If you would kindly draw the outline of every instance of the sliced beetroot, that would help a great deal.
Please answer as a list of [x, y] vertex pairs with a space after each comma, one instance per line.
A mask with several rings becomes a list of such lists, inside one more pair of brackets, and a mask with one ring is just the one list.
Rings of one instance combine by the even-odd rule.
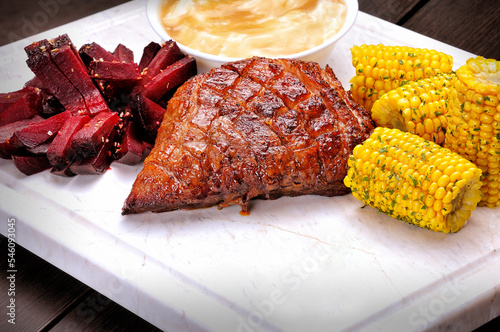
[[15, 158], [16, 165], [24, 174], [32, 174], [51, 167], [51, 173], [62, 176], [73, 176], [77, 174], [103, 174], [113, 161], [133, 165], [143, 160], [152, 148], [168, 102], [178, 86], [197, 73], [194, 58], [185, 57], [174, 41], [170, 40], [162, 45], [152, 42], [145, 47], [139, 64], [133, 62], [134, 53], [124, 45], [119, 44], [112, 53], [106, 50], [96, 43], [86, 44], [77, 50], [66, 33], [49, 41], [45, 39], [27, 46], [28, 65], [35, 75], [23, 89], [6, 94], [0, 93], [0, 158]]
[[115, 49], [112, 54], [119, 59], [120, 62], [130, 63], [134, 63], [134, 55], [133, 51], [128, 48], [124, 45], [120, 43]]
[[34, 88], [28, 88], [25, 93], [23, 91], [22, 95], [17, 96], [17, 100], [8, 107], [2, 112], [0, 114], [0, 126], [3, 126], [7, 124], [34, 117], [42, 112], [42, 94], [40, 89]]
[[123, 129], [121, 139], [116, 145], [116, 149], [115, 156], [117, 162], [128, 165], [135, 165], [142, 161], [143, 159], [149, 152], [151, 145], [145, 142], [141, 139], [140, 134], [137, 127], [130, 121]]
[[39, 145], [32, 148], [27, 148], [26, 151], [27, 151], [29, 155], [46, 155], [49, 147], [51, 143], [51, 141], [50, 141]]
[[34, 77], [25, 83], [24, 87], [27, 88], [38, 88], [43, 89], [44, 87], [43, 83], [39, 77], [35, 76]]
[[78, 175], [99, 175], [105, 173], [109, 168], [113, 160], [112, 156], [110, 156], [111, 151], [104, 149], [103, 146], [97, 155], [86, 159], [77, 161], [69, 165], [69, 167], [64, 174], [67, 174], [68, 170], [73, 174]]
[[144, 87], [142, 91], [143, 95], [153, 101], [158, 102], [164, 94], [182, 84], [197, 73], [197, 68], [195, 58], [188, 56], [186, 56], [168, 67], [148, 82]]
[[78, 51], [80, 56], [86, 65], [91, 61], [95, 60], [110, 61], [119, 61], [119, 59], [111, 53], [98, 44], [94, 42], [82, 45]]
[[144, 48], [143, 53], [139, 63], [139, 69], [141, 72], [149, 65], [151, 61], [162, 47], [161, 45], [155, 42], [151, 42], [145, 47]]
[[16, 91], [7, 93], [0, 93], [0, 113], [1, 113], [6, 109], [9, 107], [18, 100], [21, 96], [25, 95], [25, 93], [20, 91]]
[[51, 46], [48, 40], [45, 39], [31, 44], [24, 48], [28, 56], [27, 63], [29, 67], [51, 94], [53, 94], [65, 108], [65, 109], [73, 114], [78, 114], [82, 112], [87, 113], [87, 108], [81, 94], [61, 71], [51, 58], [50, 54]]
[[26, 175], [32, 175], [48, 169], [50, 168], [50, 164], [47, 159], [46, 155], [39, 155], [21, 156], [13, 155], [12, 158], [17, 169]]
[[61, 104], [57, 98], [45, 89], [42, 89], [42, 111], [40, 115], [47, 118], [60, 113], [64, 111], [66, 109]]
[[34, 118], [21, 120], [16, 122], [10, 123], [1, 127], [0, 128], [0, 158], [7, 159], [11, 159], [13, 153], [14, 154], [19, 153], [19, 148], [14, 146], [11, 142], [13, 136], [15, 132], [21, 130], [26, 127], [30, 125], [45, 120], [39, 116], [35, 116]]
[[109, 108], [103, 97], [88, 75], [87, 69], [84, 65], [79, 56], [74, 52], [71, 44], [64, 44], [55, 49], [52, 50], [50, 54], [52, 59], [62, 73], [67, 77], [70, 82], [79, 92], [83, 98], [87, 109], [90, 115], [91, 116], [104, 111], [109, 111]]
[[184, 55], [180, 49], [175, 41], [169, 40], [163, 44], [161, 48], [152, 59], [147, 67], [145, 74], [143, 78], [143, 84], [148, 83], [151, 79], [157, 75], [164, 69], [184, 57]]
[[164, 94], [161, 98], [161, 99], [156, 102], [158, 105], [166, 109], [168, 105], [169, 100], [171, 99], [177, 90], [177, 88], [173, 88]]
[[60, 166], [52, 167], [51, 171], [50, 172], [55, 175], [65, 177], [72, 177], [77, 175], [70, 170], [70, 166], [69, 164], [65, 166]]
[[98, 175], [102, 174], [108, 170], [111, 164], [114, 159], [113, 156], [115, 141], [118, 131], [113, 129], [100, 147], [98, 152], [94, 155], [83, 159], [78, 158], [71, 163], [69, 167], [70, 172], [75, 174], [86, 175]]
[[33, 148], [48, 141], [48, 140], [53, 139], [66, 121], [71, 117], [71, 113], [68, 110], [35, 124], [31, 124], [20, 130], [15, 132], [13, 139], [14, 140], [13, 145], [19, 147]]
[[141, 77], [137, 63], [123, 62], [113, 62], [96, 60], [90, 62], [88, 66], [92, 77], [96, 79], [102, 79], [108, 81], [127, 81], [128, 84], [133, 84], [132, 81], [138, 81]]
[[42, 109], [41, 116], [48, 117], [60, 113], [64, 111], [64, 107], [59, 101], [43, 84], [39, 77], [35, 76], [32, 79], [25, 83], [23, 90], [35, 89], [36, 88], [41, 90], [42, 96]]
[[154, 143], [159, 128], [164, 116], [166, 109], [154, 102], [140, 94], [138, 94], [131, 97], [130, 103], [133, 115], [137, 125], [141, 128], [143, 135], [145, 135], [144, 140], [150, 143]]
[[27, 94], [31, 94], [35, 93], [36, 95], [37, 91], [36, 88], [32, 87], [24, 87], [24, 88], [16, 91], [5, 93], [0, 93], [0, 114], [4, 111], [11, 106], [22, 97], [26, 97]]
[[120, 119], [117, 113], [113, 112], [102, 112], [98, 114], [87, 123], [77, 132], [76, 132], [71, 141], [71, 148], [78, 159], [86, 159], [96, 155], [100, 150], [102, 145], [104, 145], [112, 132], [117, 130], [117, 125]]
[[51, 46], [51, 51], [54, 51], [64, 46], [65, 47], [69, 47], [71, 51], [75, 56], [76, 60], [79, 62], [79, 66], [81, 66], [85, 67], [85, 65], [78, 52], [78, 51], [67, 34], [62, 34], [55, 38], [50, 40], [49, 42]]
[[47, 151], [47, 158], [52, 166], [57, 169], [64, 169], [68, 166], [70, 161], [74, 158], [74, 154], [71, 149], [71, 141], [76, 132], [80, 130], [84, 125], [90, 121], [90, 117], [86, 115], [80, 116], [73, 116], [66, 120], [66, 121], [52, 141]]

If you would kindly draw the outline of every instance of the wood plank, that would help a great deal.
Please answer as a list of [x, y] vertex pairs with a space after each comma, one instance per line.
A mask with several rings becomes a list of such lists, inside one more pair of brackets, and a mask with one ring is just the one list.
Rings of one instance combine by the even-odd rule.
[[476, 54], [489, 58], [500, 60], [500, 8], [498, 0], [478, 0], [474, 1], [464, 0], [431, 0], [410, 18], [401, 26], [438, 40]]
[[473, 332], [483, 332], [500, 331], [500, 317], [498, 317], [481, 326], [474, 330]]
[[42, 0], [40, 1], [4, 1], [0, 2], [0, 42], [0, 46], [16, 41], [61, 25], [118, 5], [131, 0], [88, 0], [84, 1], [78, 0], [67, 0], [63, 1], [53, 0]]
[[[0, 331], [94, 331], [101, 331], [122, 330], [159, 332], [160, 330], [124, 308], [52, 265], [20, 246], [16, 244], [15, 257], [16, 266], [15, 281], [15, 292], [16, 314], [15, 325], [8, 323], [5, 317], [0, 320]], [[2, 273], [0, 284], [2, 290], [9, 290], [7, 259], [7, 239], [0, 234], [0, 246], [2, 254], [0, 266]], [[11, 297], [2, 295], [0, 299], [0, 307], [6, 308], [9, 303]]]
[[[0, 321], [0, 331], [34, 331], [46, 328], [55, 320], [87, 295], [88, 287], [82, 283], [18, 245], [15, 246], [15, 279], [13, 284], [14, 296], [8, 296], [7, 291], [11, 286], [7, 276], [12, 274], [7, 272], [7, 238], [0, 234], [1, 261], [0, 266], [1, 271], [0, 283], [2, 291], [0, 302], [2, 317]], [[12, 297], [15, 301], [15, 327], [7, 321], [7, 307]]]
[[362, 0], [358, 0], [359, 10], [377, 17], [383, 19], [392, 23], [397, 23], [407, 15], [423, 1], [421, 0], [394, 0], [384, 1]]
[[84, 299], [56, 325], [49, 332], [86, 331], [90, 331], [94, 332], [103, 331], [129, 331], [160, 332], [161, 330], [122, 307], [101, 294], [94, 291]]

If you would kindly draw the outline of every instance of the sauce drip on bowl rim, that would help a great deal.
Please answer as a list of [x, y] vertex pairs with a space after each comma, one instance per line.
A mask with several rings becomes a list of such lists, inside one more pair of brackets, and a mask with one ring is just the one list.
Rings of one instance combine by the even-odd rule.
[[285, 56], [303, 51], [319, 45], [335, 35], [340, 30], [345, 19], [347, 8], [344, 0], [249, 0], [220, 1], [214, 0], [164, 0], [160, 7], [160, 16], [163, 27], [171, 38], [188, 47], [210, 54], [238, 58], [257, 56], [276, 57]]

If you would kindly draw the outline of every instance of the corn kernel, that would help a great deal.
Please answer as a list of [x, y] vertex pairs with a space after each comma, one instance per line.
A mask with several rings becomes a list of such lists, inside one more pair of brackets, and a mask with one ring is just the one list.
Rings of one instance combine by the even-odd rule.
[[448, 191], [445, 196], [444, 196], [442, 200], [443, 204], [448, 204], [452, 202], [453, 198], [453, 193], [452, 191]]
[[444, 187], [439, 187], [436, 191], [434, 195], [436, 200], [442, 200], [446, 194], [446, 191]]
[[446, 102], [450, 93], [453, 80], [455, 76], [453, 72], [449, 74], [441, 74], [428, 78], [413, 82], [407, 82], [401, 86], [381, 96], [375, 101], [371, 110], [373, 118], [377, 125], [392, 128], [398, 128], [413, 133], [439, 144], [445, 143], [446, 120], [445, 116], [447, 112]]
[[[481, 198], [479, 179], [481, 175], [481, 171], [467, 160], [432, 142], [427, 142], [418, 136], [395, 129], [376, 127], [371, 137], [362, 144], [363, 148], [356, 147], [349, 162], [349, 171], [343, 183], [352, 190], [354, 196], [368, 205], [373, 206], [392, 217], [404, 220], [418, 226], [429, 228], [435, 231], [454, 232], [461, 228]], [[363, 169], [368, 168], [366, 162], [372, 164], [370, 174], [363, 175]], [[361, 163], [355, 160], [355, 156], [364, 156], [368, 158]], [[351, 167], [363, 167], [351, 172]], [[372, 154], [365, 152], [366, 149], [371, 150]], [[419, 158], [414, 158], [417, 153]], [[495, 190], [500, 191], [498, 186]]]
[[435, 200], [433, 207], [433, 209], [437, 212], [442, 210], [443, 208], [443, 204], [441, 200]]
[[[421, 49], [406, 47], [396, 48], [398, 47], [379, 45], [360, 45], [351, 48], [352, 58], [352, 63], [356, 70], [356, 76], [351, 79], [351, 89], [353, 97], [359, 104], [369, 110], [377, 99], [385, 93], [400, 86], [402, 80], [413, 81], [427, 77], [431, 77], [440, 72], [447, 73], [451, 72], [453, 60], [451, 56], [432, 50]], [[373, 79], [361, 82], [355, 77], [360, 77]], [[371, 92], [367, 89], [373, 89]], [[354, 83], [358, 80], [358, 84]], [[363, 85], [366, 83], [370, 85]]]
[[[491, 185], [490, 176], [499, 172], [497, 160], [495, 158], [500, 151], [491, 150], [490, 146], [500, 140], [500, 105], [498, 104], [500, 91], [500, 84], [490, 78], [500, 75], [500, 61], [478, 57], [467, 59], [466, 64], [460, 67], [456, 72], [456, 76], [453, 80], [449, 101], [449, 121], [444, 146], [457, 152], [476, 164], [482, 169], [483, 173], [481, 180], [483, 184], [483, 196], [479, 204], [481, 206], [496, 207], [496, 198], [490, 199], [490, 197], [496, 197], [496, 194], [491, 194], [488, 189], [495, 188], [495, 184]], [[463, 120], [467, 122], [467, 126], [461, 126]], [[470, 177], [469, 173], [464, 173], [463, 177]]]
[[437, 184], [441, 187], [446, 187], [450, 181], [450, 177], [445, 174], [444, 174], [438, 179]]

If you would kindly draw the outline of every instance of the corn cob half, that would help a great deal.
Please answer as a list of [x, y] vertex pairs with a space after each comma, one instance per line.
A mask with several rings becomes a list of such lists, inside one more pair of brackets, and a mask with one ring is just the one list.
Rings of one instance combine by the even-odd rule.
[[481, 170], [472, 163], [459, 155], [419, 136], [396, 129], [377, 127], [369, 138], [362, 144], [356, 146], [348, 161], [349, 170], [344, 180], [345, 185], [350, 188], [354, 197], [388, 215], [424, 228], [447, 233], [458, 231], [465, 223], [481, 199], [480, 182]]
[[447, 54], [433, 50], [415, 48], [404, 46], [387, 46], [379, 44], [380, 45], [357, 45], [351, 48], [352, 58], [352, 64], [356, 70], [356, 74], [350, 81], [350, 89], [354, 99], [368, 110], [371, 110], [373, 103], [383, 94], [400, 86], [402, 81], [414, 81], [423, 78], [431, 77], [437, 73], [446, 73], [452, 71], [453, 63], [453, 58]]
[[371, 111], [373, 119], [377, 125], [390, 128], [395, 128], [413, 133], [438, 144], [443, 144], [445, 139], [446, 125], [447, 100], [451, 89], [452, 80], [455, 75], [452, 71], [451, 73], [440, 73], [428, 78], [405, 82], [399, 87], [384, 94], [374, 103]]
[[448, 127], [444, 146], [458, 153], [474, 163], [482, 170], [482, 188], [483, 196], [479, 206], [487, 206], [491, 208], [500, 206], [500, 102], [500, 61], [478, 57], [467, 59], [466, 63], [457, 70], [449, 100], [449, 107], [447, 117]]

